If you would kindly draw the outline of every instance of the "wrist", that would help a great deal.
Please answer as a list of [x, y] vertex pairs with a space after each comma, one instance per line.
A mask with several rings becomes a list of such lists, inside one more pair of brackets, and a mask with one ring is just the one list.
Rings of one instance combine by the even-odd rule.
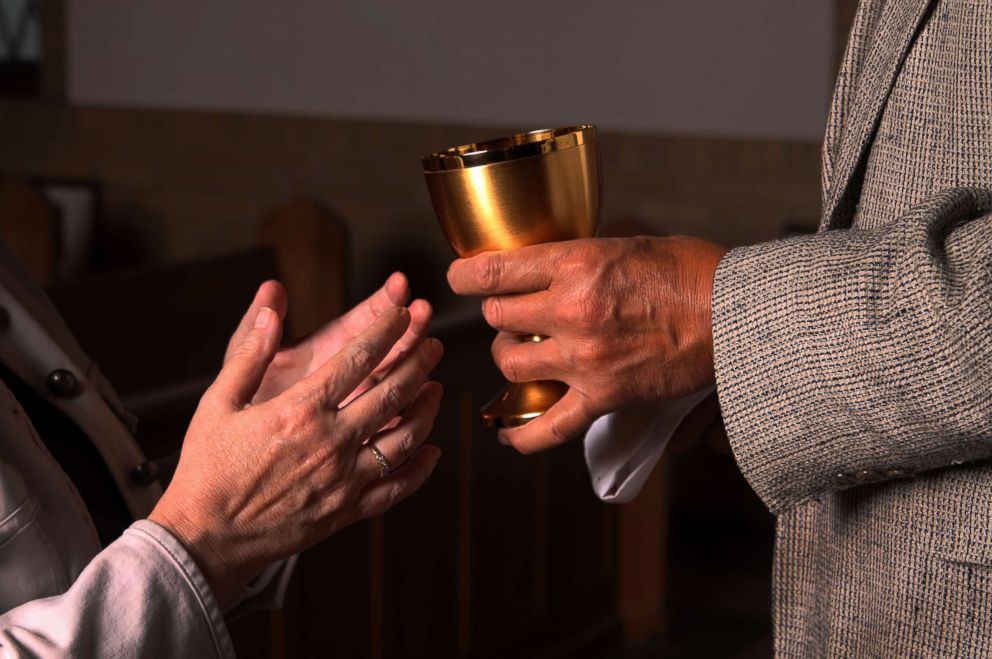
[[166, 530], [183, 545], [203, 575], [220, 607], [224, 609], [233, 600], [239, 589], [251, 579], [251, 571], [237, 557], [238, 553], [228, 546], [217, 532], [218, 526], [191, 514], [179, 507], [173, 506], [164, 497], [147, 518]]
[[712, 304], [713, 298], [713, 292], [718, 266], [724, 256], [729, 250], [719, 245], [710, 243], [708, 252], [704, 258], [700, 260], [699, 289], [699, 297], [697, 303], [697, 333], [699, 349], [699, 364], [705, 386], [715, 386], [715, 372]]

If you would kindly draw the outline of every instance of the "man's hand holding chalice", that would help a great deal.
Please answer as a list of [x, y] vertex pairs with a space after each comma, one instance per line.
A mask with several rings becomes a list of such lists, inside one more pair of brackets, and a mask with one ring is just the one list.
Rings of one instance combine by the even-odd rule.
[[[616, 239], [587, 239], [534, 245], [513, 250], [487, 252], [454, 262], [447, 274], [451, 288], [458, 294], [484, 296], [483, 312], [488, 323], [500, 332], [493, 344], [494, 359], [505, 377], [514, 382], [542, 379], [558, 380], [570, 386], [567, 394], [540, 417], [521, 427], [500, 430], [500, 437], [523, 453], [532, 453], [564, 442], [585, 430], [596, 418], [633, 404], [655, 402], [681, 397], [714, 385], [710, 298], [716, 268], [726, 249], [706, 241], [682, 237], [660, 238], [639, 237]], [[520, 334], [537, 334], [548, 337], [540, 342], [520, 342]]]

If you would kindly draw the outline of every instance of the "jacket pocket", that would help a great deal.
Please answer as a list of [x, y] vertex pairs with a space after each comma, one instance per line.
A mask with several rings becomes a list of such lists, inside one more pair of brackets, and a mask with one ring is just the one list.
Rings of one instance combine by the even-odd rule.
[[68, 587], [68, 578], [57, 549], [52, 543], [39, 521], [40, 502], [31, 494], [19, 473], [7, 464], [0, 462], [0, 585], [0, 614], [28, 601], [63, 593]]
[[920, 539], [921, 548], [935, 558], [947, 562], [968, 565], [992, 567], [992, 462], [985, 461], [936, 471], [917, 479], [912, 488], [904, 493], [904, 504], [900, 514], [911, 519]]
[[992, 569], [992, 548], [987, 543], [977, 540], [961, 542], [953, 546], [946, 546], [934, 553], [936, 557], [946, 562]]
[[13, 468], [4, 463], [0, 462], [0, 551], [36, 519], [39, 508], [39, 503], [34, 497], [30, 495], [22, 478]]

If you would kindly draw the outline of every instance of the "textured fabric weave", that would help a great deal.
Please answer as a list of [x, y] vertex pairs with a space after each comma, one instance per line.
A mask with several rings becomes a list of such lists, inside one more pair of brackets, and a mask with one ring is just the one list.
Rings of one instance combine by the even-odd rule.
[[776, 653], [786, 657], [975, 657], [992, 656], [992, 352], [992, 4], [985, 0], [866, 0], [860, 5], [838, 80], [824, 146], [824, 211], [819, 234], [732, 251], [720, 265], [714, 288], [714, 339], [719, 397], [730, 439], [741, 470], [778, 519], [774, 593]]

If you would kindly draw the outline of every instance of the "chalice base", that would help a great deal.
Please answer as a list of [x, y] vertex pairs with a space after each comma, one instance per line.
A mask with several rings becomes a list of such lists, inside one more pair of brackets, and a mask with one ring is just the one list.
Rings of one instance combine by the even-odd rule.
[[567, 392], [568, 386], [562, 382], [552, 381], [531, 381], [522, 383], [510, 383], [490, 402], [481, 409], [480, 415], [483, 422], [487, 427], [498, 428], [514, 428], [525, 424], [543, 414]]

